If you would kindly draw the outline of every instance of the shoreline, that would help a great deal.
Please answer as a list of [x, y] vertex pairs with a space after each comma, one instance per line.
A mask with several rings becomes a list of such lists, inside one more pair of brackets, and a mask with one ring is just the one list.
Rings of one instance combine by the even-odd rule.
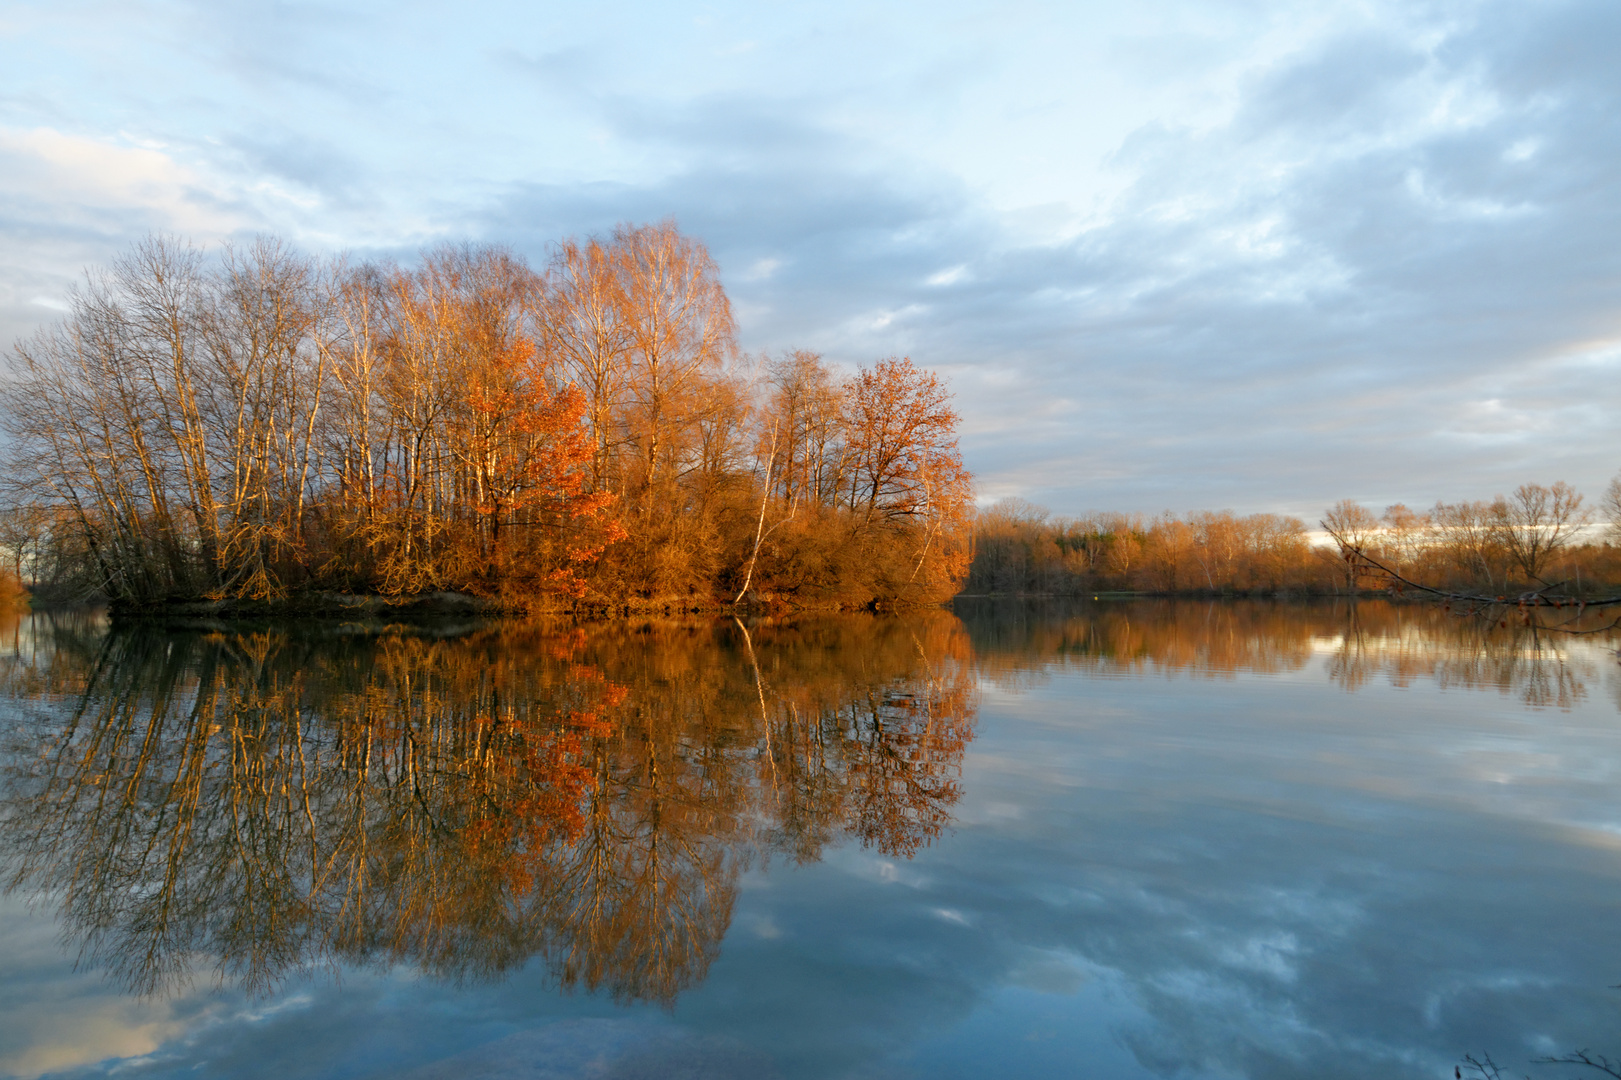
[[1395, 594], [1387, 590], [1327, 591], [1293, 589], [1199, 590], [1166, 591], [1122, 590], [986, 593], [960, 593], [936, 602], [797, 600], [774, 594], [757, 594], [737, 603], [685, 596], [631, 598], [612, 601], [547, 602], [537, 599], [505, 599], [444, 590], [397, 597], [329, 592], [302, 594], [271, 600], [223, 599], [191, 599], [136, 606], [93, 599], [65, 602], [33, 602], [26, 594], [15, 610], [37, 612], [100, 609], [116, 624], [199, 624], [224, 626], [232, 623], [300, 621], [328, 624], [435, 625], [451, 621], [541, 618], [582, 621], [683, 617], [782, 617], [869, 613], [893, 613], [966, 604], [1039, 602], [1094, 603], [1146, 600], [1284, 602], [1303, 603], [1369, 600], [1418, 605], [1437, 602], [1424, 596]]
[[115, 603], [101, 604], [115, 623], [228, 622], [289, 619], [328, 622], [438, 623], [450, 619], [492, 619], [546, 617], [583, 620], [669, 616], [772, 616], [890, 611], [942, 606], [950, 600], [935, 604], [900, 604], [872, 601], [866, 603], [793, 601], [777, 596], [756, 596], [734, 603], [687, 597], [632, 598], [610, 602], [590, 601], [564, 603], [484, 597], [452, 591], [395, 597], [367, 594], [316, 593], [269, 600], [179, 600], [139, 606]]

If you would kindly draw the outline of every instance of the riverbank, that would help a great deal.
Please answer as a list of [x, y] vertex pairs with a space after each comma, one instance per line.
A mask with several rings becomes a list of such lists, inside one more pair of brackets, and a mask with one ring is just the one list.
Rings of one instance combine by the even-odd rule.
[[176, 622], [305, 619], [318, 620], [421, 623], [453, 619], [549, 616], [593, 619], [627, 617], [690, 615], [780, 615], [872, 611], [940, 605], [911, 605], [880, 601], [811, 601], [769, 593], [750, 593], [736, 603], [695, 596], [630, 597], [611, 601], [559, 601], [549, 598], [484, 597], [455, 591], [438, 591], [404, 596], [320, 592], [270, 599], [175, 600], [154, 604], [109, 603], [105, 606], [114, 621], [169, 623]]

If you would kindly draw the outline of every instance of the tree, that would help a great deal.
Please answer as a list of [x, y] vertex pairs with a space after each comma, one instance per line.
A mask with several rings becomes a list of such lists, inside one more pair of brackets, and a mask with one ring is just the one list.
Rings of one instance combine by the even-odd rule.
[[29, 581], [38, 582], [40, 566], [42, 562], [44, 543], [49, 530], [49, 516], [43, 508], [33, 502], [22, 502], [8, 507], [0, 507], [0, 556], [10, 563], [11, 574], [19, 583]]
[[[604, 603], [631, 595], [704, 606], [749, 587], [856, 603], [943, 598], [965, 575], [972, 484], [956, 445], [957, 415], [939, 378], [902, 359], [887, 359], [848, 380], [812, 352], [789, 353], [766, 365], [763, 387], [734, 368], [736, 326], [713, 258], [670, 221], [557, 246], [546, 277], [502, 247], [441, 245], [404, 266], [317, 262], [270, 238], [214, 255], [155, 237], [86, 282], [63, 323], [16, 347], [0, 387], [13, 494], [46, 510], [52, 550], [81, 564], [73, 577], [120, 605], [139, 607], [206, 598], [232, 602], [338, 589], [404, 595], [446, 589], [504, 596], [579, 595], [589, 584]], [[625, 533], [608, 511], [614, 501], [637, 507], [636, 543], [609, 547]]]
[[842, 418], [847, 390], [845, 381], [823, 363], [820, 354], [798, 349], [767, 363], [768, 395], [759, 427], [779, 433], [780, 465], [775, 468], [773, 490], [792, 506], [805, 499], [821, 505], [834, 505], [843, 484], [846, 460]]
[[631, 439], [640, 447], [645, 509], [651, 515], [656, 486], [677, 471], [682, 438], [713, 403], [705, 393], [705, 384], [735, 352], [735, 328], [729, 302], [719, 282], [718, 269], [702, 243], [680, 233], [672, 219], [652, 226], [619, 226], [614, 235], [630, 367]]
[[1587, 522], [1589, 515], [1581, 506], [1584, 497], [1561, 480], [1549, 488], [1536, 484], [1520, 485], [1511, 498], [1498, 497], [1492, 508], [1497, 535], [1509, 555], [1530, 580], [1538, 581], [1552, 556], [1569, 545], [1578, 530]]
[[288, 562], [297, 560], [314, 426], [321, 396], [324, 324], [321, 279], [314, 266], [271, 240], [258, 241], [241, 251], [231, 249], [210, 269], [196, 249], [168, 239], [151, 237], [74, 292], [66, 320], [16, 347], [0, 396], [13, 445], [11, 478], [72, 515], [101, 587], [118, 601], [147, 602], [173, 595], [262, 595], [276, 590]]
[[1416, 513], [1403, 504], [1398, 503], [1386, 508], [1381, 520], [1384, 530], [1384, 548], [1398, 569], [1416, 564], [1424, 548], [1431, 523], [1428, 515]]
[[390, 360], [384, 386], [408, 448], [396, 475], [397, 526], [389, 536], [388, 588], [409, 592], [428, 584], [493, 591], [544, 589], [548, 583], [576, 595], [582, 586], [573, 569], [601, 544], [570, 544], [566, 532], [575, 519], [594, 517], [612, 501], [608, 494], [585, 492], [593, 446], [581, 422], [587, 401], [575, 385], [558, 379], [554, 355], [537, 346], [541, 280], [514, 255], [499, 248], [445, 248], [428, 253], [414, 272], [397, 271], [388, 278], [393, 332], [385, 352]]
[[1507, 573], [1501, 565], [1503, 558], [1495, 514], [1491, 505], [1480, 501], [1466, 501], [1453, 504], [1438, 502], [1430, 514], [1433, 530], [1442, 551], [1465, 576], [1482, 580], [1489, 586], [1494, 586], [1500, 573]]
[[1607, 526], [1607, 532], [1612, 542], [1621, 542], [1621, 473], [1609, 482], [1600, 505], [1600, 511], [1603, 515]]
[[567, 238], [557, 246], [549, 269], [549, 285], [543, 325], [545, 344], [584, 396], [593, 445], [591, 472], [591, 490], [604, 490], [610, 482], [610, 456], [623, 433], [619, 430], [628, 377], [628, 358], [634, 338], [627, 318], [623, 254], [618, 247], [593, 237], [582, 241]]
[[934, 488], [963, 471], [954, 431], [960, 418], [950, 405], [950, 395], [934, 373], [918, 370], [908, 358], [891, 358], [862, 370], [852, 384], [846, 411], [850, 462], [851, 506], [870, 522], [877, 516], [896, 518], [924, 513]]
[[1358, 555], [1367, 552], [1378, 535], [1380, 522], [1370, 510], [1351, 500], [1341, 500], [1332, 507], [1320, 522], [1321, 527], [1335, 540], [1345, 564], [1345, 586], [1353, 592], [1357, 587], [1360, 575]]

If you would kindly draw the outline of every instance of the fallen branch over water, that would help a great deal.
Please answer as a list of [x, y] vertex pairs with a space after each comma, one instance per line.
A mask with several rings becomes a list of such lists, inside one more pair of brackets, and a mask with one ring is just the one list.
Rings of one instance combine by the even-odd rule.
[[1543, 587], [1513, 595], [1491, 595], [1455, 591], [1433, 587], [1412, 580], [1367, 553], [1361, 545], [1352, 543], [1330, 528], [1329, 534], [1339, 546], [1343, 557], [1358, 575], [1367, 575], [1384, 580], [1389, 590], [1398, 595], [1410, 590], [1440, 599], [1446, 610], [1454, 610], [1453, 604], [1462, 605], [1458, 612], [1464, 615], [1485, 615], [1506, 624], [1505, 609], [1514, 608], [1525, 625], [1530, 626], [1533, 611], [1551, 610], [1570, 613], [1570, 617], [1559, 623], [1536, 623], [1537, 628], [1571, 634], [1598, 634], [1621, 628], [1621, 615], [1598, 627], [1578, 628], [1573, 627], [1590, 609], [1600, 610], [1621, 606], [1621, 595], [1591, 599], [1550, 594], [1566, 586], [1568, 582], [1541, 583]]

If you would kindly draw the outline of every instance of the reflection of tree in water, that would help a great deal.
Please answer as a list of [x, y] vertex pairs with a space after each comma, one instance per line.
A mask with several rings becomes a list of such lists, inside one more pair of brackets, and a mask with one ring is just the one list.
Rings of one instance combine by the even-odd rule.
[[1056, 669], [1084, 670], [1096, 674], [1163, 672], [1228, 678], [1240, 672], [1281, 672], [1305, 668], [1323, 654], [1331, 680], [1353, 691], [1377, 678], [1403, 686], [1418, 678], [1458, 687], [1495, 688], [1518, 695], [1531, 706], [1568, 708], [1583, 699], [1597, 671], [1584, 650], [1572, 648], [1572, 640], [1513, 618], [1500, 622], [1461, 617], [1432, 604], [1394, 604], [1380, 599], [1355, 602], [1301, 603], [1259, 601], [1134, 601], [1079, 605], [961, 605], [980, 670], [1005, 688], [1017, 689]]
[[844, 836], [909, 856], [947, 824], [976, 704], [960, 624], [941, 612], [908, 619], [836, 619], [791, 626], [653, 624], [548, 632], [514, 624], [454, 638], [313, 636], [302, 633], [201, 634], [95, 633], [68, 626], [38, 664], [13, 664], [6, 676], [28, 717], [12, 729], [4, 836], [13, 887], [52, 892], [86, 959], [140, 992], [162, 991], [184, 978], [199, 955], [215, 958], [221, 978], [264, 991], [289, 971], [320, 964], [410, 962], [442, 977], [492, 977], [542, 955], [564, 985], [665, 1002], [704, 977], [729, 922], [740, 870], [759, 853], [810, 859]]
[[1397, 686], [1406, 686], [1421, 678], [1448, 687], [1497, 690], [1516, 695], [1529, 707], [1569, 709], [1586, 697], [1586, 682], [1597, 674], [1591, 661], [1572, 651], [1570, 637], [1551, 633], [1534, 623], [1460, 618], [1431, 604], [1411, 605], [1366, 601], [1343, 608], [1338, 638], [1330, 638], [1329, 674], [1333, 681], [1352, 691], [1379, 677]]
[[1314, 629], [1311, 619], [1301, 617], [1312, 609], [1298, 604], [1215, 600], [1147, 600], [1089, 604], [1067, 601], [1031, 605], [961, 604], [958, 609], [967, 623], [980, 668], [1000, 685], [1017, 688], [1051, 667], [1101, 674], [1158, 672], [1230, 677], [1241, 671], [1279, 672], [1302, 669], [1312, 658]]

